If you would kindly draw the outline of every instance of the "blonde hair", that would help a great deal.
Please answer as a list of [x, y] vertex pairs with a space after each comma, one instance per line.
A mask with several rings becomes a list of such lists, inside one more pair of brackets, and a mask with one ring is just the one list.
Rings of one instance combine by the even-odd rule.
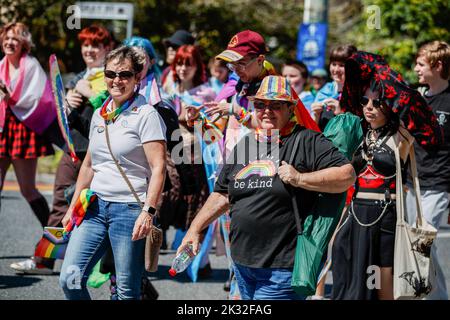
[[432, 41], [421, 46], [418, 51], [416, 58], [420, 56], [424, 56], [430, 65], [433, 69], [439, 61], [442, 63], [442, 70], [440, 76], [444, 79], [449, 79], [450, 75], [450, 45], [443, 41]]
[[12, 30], [14, 34], [18, 37], [22, 45], [22, 52], [24, 52], [29, 53], [32, 47], [34, 47], [34, 43], [33, 43], [31, 34], [28, 28], [25, 24], [18, 22], [7, 23], [4, 27], [3, 26], [0, 30], [0, 45], [1, 47], [8, 31]]

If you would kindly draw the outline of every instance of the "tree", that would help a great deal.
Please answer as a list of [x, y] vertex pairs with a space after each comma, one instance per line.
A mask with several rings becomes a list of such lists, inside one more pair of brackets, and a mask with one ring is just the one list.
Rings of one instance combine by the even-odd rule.
[[[364, 10], [359, 20], [352, 29], [343, 34], [343, 40], [353, 40], [360, 49], [377, 53], [385, 56], [389, 64], [403, 75], [406, 80], [412, 83], [418, 82], [413, 69], [415, 55], [419, 47], [424, 43], [435, 40], [450, 42], [450, 22], [448, 18], [450, 11], [448, 0], [431, 0], [427, 1], [417, 0], [363, 0]], [[376, 12], [369, 9], [380, 9], [380, 23], [378, 27], [373, 25], [370, 20], [375, 18]]]

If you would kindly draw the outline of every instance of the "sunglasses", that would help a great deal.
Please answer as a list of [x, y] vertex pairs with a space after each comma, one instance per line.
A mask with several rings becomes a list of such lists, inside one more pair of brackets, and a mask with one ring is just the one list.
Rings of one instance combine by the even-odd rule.
[[286, 103], [280, 102], [269, 102], [255, 101], [254, 104], [254, 108], [259, 111], [266, 110], [264, 109], [268, 108], [273, 111], [279, 111], [284, 107]]
[[[378, 108], [380, 108], [382, 105], [382, 100], [380, 99], [372, 99], [372, 103], [373, 107]], [[360, 102], [362, 106], [366, 106], [369, 102], [370, 99], [368, 97], [364, 96], [362, 98], [361, 96]]]
[[110, 79], [114, 79], [117, 77], [119, 77], [121, 79], [128, 79], [134, 76], [135, 74], [134, 72], [130, 71], [125, 71], [115, 72], [111, 70], [105, 70], [104, 73], [105, 77]]

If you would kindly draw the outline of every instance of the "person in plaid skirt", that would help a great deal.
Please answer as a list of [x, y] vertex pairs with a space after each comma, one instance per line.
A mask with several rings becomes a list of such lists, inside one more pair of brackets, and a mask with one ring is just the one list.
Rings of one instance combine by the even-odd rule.
[[1, 177], [0, 188], [1, 192], [7, 170], [12, 163], [20, 187], [20, 191], [29, 204], [42, 226], [46, 226], [49, 215], [49, 207], [46, 200], [37, 189], [35, 178], [38, 158], [54, 154], [52, 144], [43, 138], [42, 134], [56, 118], [56, 112], [53, 106], [51, 88], [46, 75], [36, 58], [30, 56], [30, 50], [33, 45], [30, 33], [26, 25], [19, 23], [11, 23], [4, 26], [0, 31], [0, 45], [5, 56], [0, 62], [0, 169]]

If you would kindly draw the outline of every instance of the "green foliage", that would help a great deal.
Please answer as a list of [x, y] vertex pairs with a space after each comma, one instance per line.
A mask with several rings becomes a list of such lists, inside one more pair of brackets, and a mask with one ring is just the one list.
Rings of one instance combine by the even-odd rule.
[[[242, 30], [252, 29], [264, 35], [270, 47], [272, 43], [269, 59], [275, 62], [289, 58], [295, 58], [298, 27], [302, 20], [304, 0], [285, 0], [281, 1], [265, 0], [130, 0], [135, 10], [133, 34], [149, 38], [162, 59], [165, 54], [163, 39], [170, 36], [175, 30], [182, 28], [193, 32], [202, 50], [206, 64], [209, 57], [214, 56], [224, 49], [232, 35]], [[438, 39], [450, 42], [450, 12], [448, 0], [329, 0], [329, 25], [328, 48], [345, 43], [355, 43], [359, 49], [382, 54], [393, 67], [403, 74], [408, 81], [415, 82], [416, 78], [412, 71], [414, 56], [419, 46], [426, 42]], [[69, 30], [66, 25], [67, 7], [76, 1], [69, 2], [61, 0], [1, 0], [2, 4], [0, 22], [4, 23], [10, 21], [22, 21], [30, 25], [36, 47], [33, 52], [46, 68], [49, 54], [56, 53], [63, 65], [62, 72], [79, 72], [83, 67], [77, 35], [79, 30]], [[373, 18], [373, 12], [367, 12], [368, 6], [378, 6], [381, 13], [381, 29], [369, 29], [367, 21]], [[111, 28], [117, 27], [117, 23], [104, 20], [104, 24]], [[82, 20], [82, 27], [86, 26], [92, 20]]]
[[[435, 40], [442, 40], [450, 43], [450, 22], [448, 18], [450, 11], [448, 0], [431, 0], [427, 1], [417, 0], [363, 0], [364, 8], [360, 21], [350, 30], [344, 34], [344, 39], [353, 39], [359, 49], [375, 52], [385, 56], [390, 65], [402, 74], [407, 81], [414, 83], [418, 80], [413, 71], [414, 59], [416, 52], [421, 45], [427, 42]], [[372, 5], [379, 6], [381, 14], [380, 29], [372, 29], [367, 26], [367, 22], [373, 14], [373, 12], [367, 12], [367, 8]]]

